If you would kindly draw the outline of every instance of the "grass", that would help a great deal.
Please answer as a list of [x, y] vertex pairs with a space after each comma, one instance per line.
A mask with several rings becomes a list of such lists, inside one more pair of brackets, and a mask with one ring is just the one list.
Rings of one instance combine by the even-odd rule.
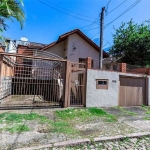
[[138, 115], [138, 114], [127, 110], [119, 106], [116, 107], [114, 107], [122, 112], [121, 116], [122, 115], [127, 115], [134, 116]]
[[150, 116], [146, 116], [145, 115], [144, 120], [150, 120]]
[[143, 105], [142, 104], [142, 108], [147, 111], [144, 113], [149, 114], [150, 114], [150, 107]]
[[111, 122], [117, 121], [117, 118], [113, 115], [109, 114], [105, 111], [103, 109], [97, 108], [82, 108], [80, 109], [71, 109], [61, 110], [55, 111], [55, 114], [54, 114], [56, 117], [55, 121], [53, 121], [49, 119], [45, 116], [40, 115], [36, 113], [25, 114], [11, 113], [9, 112], [0, 114], [0, 123], [3, 124], [4, 124], [4, 126], [0, 128], [1, 131], [8, 131], [12, 133], [18, 132], [22, 132], [29, 131], [30, 129], [25, 123], [26, 121], [30, 121], [34, 120], [38, 122], [40, 124], [46, 124], [50, 125], [47, 127], [51, 129], [46, 131], [48, 131], [67, 134], [74, 135], [78, 134], [79, 131], [78, 130], [74, 128], [74, 124], [80, 123], [81, 122], [85, 122], [91, 120], [97, 119], [98, 118], [102, 118], [104, 121]]
[[28, 126], [26, 125], [21, 124], [18, 124], [14, 125], [15, 126], [5, 128], [5, 130], [10, 132], [13, 133], [18, 132], [16, 133], [21, 132], [29, 131], [30, 130]]
[[36, 120], [40, 122], [46, 122], [49, 120], [44, 116], [38, 115], [37, 113], [23, 114], [14, 113], [6, 112], [8, 113], [4, 113], [0, 114], [0, 123], [3, 124], [7, 124], [4, 127], [0, 128], [1, 131], [8, 131], [12, 133], [17, 132], [23, 132], [28, 131], [30, 130], [28, 126], [22, 123], [28, 120]]
[[73, 134], [71, 135], [76, 134], [79, 132], [73, 128], [73, 126], [66, 122], [62, 122], [64, 121], [60, 122], [53, 122], [52, 125], [53, 126], [52, 129], [53, 132], [62, 133], [67, 134], [71, 134], [69, 135]]
[[83, 109], [69, 109], [60, 111], [56, 111], [55, 113], [57, 117], [61, 120], [74, 121], [74, 120], [78, 121], [76, 120], [81, 121], [86, 121], [100, 117], [102, 117], [106, 120], [104, 121], [112, 122], [117, 121], [117, 118], [113, 115], [109, 114], [105, 111], [103, 109], [97, 108], [85, 108]]
[[1, 122], [9, 123], [13, 122], [18, 123], [22, 122], [26, 120], [38, 120], [43, 122], [48, 120], [47, 119], [45, 116], [38, 115], [37, 113], [24, 114], [12, 113], [6, 112], [8, 113], [4, 113], [0, 114], [0, 122], [3, 123]]
[[[38, 121], [38, 122], [43, 124], [44, 123], [48, 123], [50, 126], [51, 124], [52, 132], [56, 132], [61, 133], [71, 134], [75, 133], [75, 131], [71, 126], [71, 125], [66, 122], [54, 122], [50, 120], [46, 117], [38, 114], [36, 113], [24, 114], [11, 113], [7, 112], [9, 113], [4, 113], [0, 114], [0, 121], [1, 125], [2, 123], [6, 124], [6, 126], [2, 128], [0, 128], [1, 131], [8, 131], [12, 133], [17, 132], [23, 132], [28, 131], [30, 130], [28, 126], [27, 125], [23, 125], [19, 124], [22, 123], [28, 120], [29, 121], [34, 120]], [[13, 124], [14, 125], [10, 127], [11, 124]]]
[[73, 109], [59, 110], [55, 111], [56, 121], [58, 122], [53, 122], [53, 131], [56, 132], [71, 134], [78, 134], [79, 130], [78, 132], [74, 127], [74, 124], [82, 122], [87, 122], [85, 121], [93, 120], [100, 117], [104, 118], [104, 120], [108, 122], [112, 122], [117, 121], [117, 118], [114, 116], [105, 112], [103, 109], [95, 108], [89, 108], [75, 109], [71, 108]]

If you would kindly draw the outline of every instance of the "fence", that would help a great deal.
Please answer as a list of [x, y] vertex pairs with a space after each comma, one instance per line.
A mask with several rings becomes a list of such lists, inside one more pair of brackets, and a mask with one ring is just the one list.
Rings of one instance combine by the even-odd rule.
[[150, 75], [150, 68], [147, 68], [143, 66], [133, 65], [127, 64], [126, 67], [126, 71], [130, 73], [134, 73], [145, 74]]
[[[103, 70], [117, 71], [120, 71], [120, 63], [114, 63], [110, 62], [112, 63], [108, 62], [104, 62], [103, 60], [103, 67], [102, 65]], [[93, 60], [92, 61], [91, 69], [99, 69], [99, 67], [100, 61], [95, 59]]]
[[[150, 68], [144, 67], [145, 66], [132, 65], [124, 63], [120, 63], [108, 61], [103, 61], [102, 71], [103, 70], [105, 70], [114, 71], [127, 73], [125, 72], [129, 73], [140, 74], [143, 74], [150, 75]], [[89, 56], [88, 58], [88, 67], [86, 68], [91, 69], [99, 69], [99, 64], [100, 64], [99, 62], [101, 61], [97, 60], [92, 60]]]
[[54, 59], [39, 57], [20, 55], [11, 54], [5, 53], [1, 53], [0, 56], [0, 80], [0, 107], [19, 106], [62, 106], [64, 102], [65, 97], [64, 92], [65, 94], [65, 88], [66, 72], [66, 60], [58, 59]]

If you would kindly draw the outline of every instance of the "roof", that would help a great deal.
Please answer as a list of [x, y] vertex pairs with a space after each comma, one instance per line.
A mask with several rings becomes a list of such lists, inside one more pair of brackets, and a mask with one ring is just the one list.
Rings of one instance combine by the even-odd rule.
[[[25, 47], [29, 49], [35, 49], [39, 50], [43, 48], [43, 47], [47, 45], [45, 44], [44, 44], [32, 42], [27, 41], [26, 43], [25, 41], [25, 45], [21, 43], [19, 43], [17, 47], [21, 47], [21, 46]], [[21, 42], [23, 42], [22, 40]], [[19, 41], [20, 41], [20, 40], [19, 39]]]
[[32, 42], [30, 42], [29, 48], [40, 49], [41, 49], [45, 46], [47, 45], [45, 44], [38, 43]]
[[[82, 32], [78, 29], [74, 29], [76, 30], [73, 30], [64, 34], [63, 34], [60, 36], [59, 36], [58, 40], [54, 42], [49, 44], [42, 49], [43, 50], [45, 50], [65, 40], [66, 40], [69, 35], [71, 35], [75, 33], [77, 34], [82, 38], [88, 43], [95, 49], [98, 51], [99, 51], [99, 46], [96, 44]], [[109, 56], [104, 50], [103, 53], [104, 57], [109, 57]]]

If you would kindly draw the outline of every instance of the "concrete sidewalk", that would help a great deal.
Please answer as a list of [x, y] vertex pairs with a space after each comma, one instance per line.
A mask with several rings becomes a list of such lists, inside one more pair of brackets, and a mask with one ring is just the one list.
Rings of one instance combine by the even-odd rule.
[[[26, 150], [54, 148], [58, 149], [61, 147], [66, 147], [74, 145], [73, 147], [84, 145], [85, 147], [90, 145], [92, 147], [94, 142], [100, 143], [104, 149], [109, 147], [105, 145], [111, 145], [111, 140], [114, 144], [114, 140], [119, 142], [120, 140], [129, 138], [133, 139], [136, 138], [135, 142], [136, 141], [142, 141], [143, 139], [144, 144], [147, 144], [147, 141], [144, 136], [149, 139], [150, 129], [150, 114], [146, 114], [149, 108], [138, 107], [134, 107], [122, 108], [112, 107], [114, 108], [102, 108], [107, 112], [116, 116], [118, 120], [117, 122], [105, 122], [102, 118], [98, 118], [92, 121], [86, 122], [82, 122], [78, 121], [71, 125], [80, 133], [77, 135], [67, 135], [60, 133], [51, 132], [51, 130], [46, 130], [47, 124], [39, 124], [35, 121], [26, 121], [25, 124], [29, 126], [33, 130], [27, 132], [19, 133], [14, 133], [12, 134], [8, 132], [0, 132], [0, 139], [1, 143], [0, 145], [0, 149], [19, 149], [25, 148]], [[9, 112], [22, 114], [31, 112], [36, 113], [46, 116], [49, 120], [55, 121], [54, 110], [63, 110], [62, 108], [60, 109], [41, 109], [35, 110], [37, 109], [31, 110], [9, 110]], [[0, 113], [8, 112], [8, 110], [2, 110]], [[129, 142], [128, 145], [134, 145], [134, 142]], [[142, 136], [144, 138], [138, 138]]]

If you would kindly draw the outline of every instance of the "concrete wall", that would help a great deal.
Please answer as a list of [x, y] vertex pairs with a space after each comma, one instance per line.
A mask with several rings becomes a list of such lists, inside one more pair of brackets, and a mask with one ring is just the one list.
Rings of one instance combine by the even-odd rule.
[[2, 65], [1, 63], [0, 66], [1, 64], [0, 77], [0, 100], [5, 97], [11, 94], [12, 77], [14, 74], [13, 69], [14, 71], [13, 66], [13, 64], [6, 60], [9, 60], [9, 57], [7, 57], [7, 59], [3, 57]]
[[12, 86], [12, 77], [7, 76], [5, 77], [1, 77], [0, 86], [0, 100], [10, 95], [11, 94]]
[[[117, 72], [106, 71], [96, 70], [88, 69], [87, 72], [87, 84], [86, 101], [86, 107], [113, 107], [118, 105], [119, 95], [119, 75], [130, 76], [143, 77], [143, 75], [125, 73]], [[108, 89], [96, 89], [96, 79], [108, 79]], [[150, 104], [149, 97], [150, 93], [150, 89], [148, 87], [148, 96], [149, 106]], [[150, 85], [150, 78], [148, 75], [148, 84]]]

